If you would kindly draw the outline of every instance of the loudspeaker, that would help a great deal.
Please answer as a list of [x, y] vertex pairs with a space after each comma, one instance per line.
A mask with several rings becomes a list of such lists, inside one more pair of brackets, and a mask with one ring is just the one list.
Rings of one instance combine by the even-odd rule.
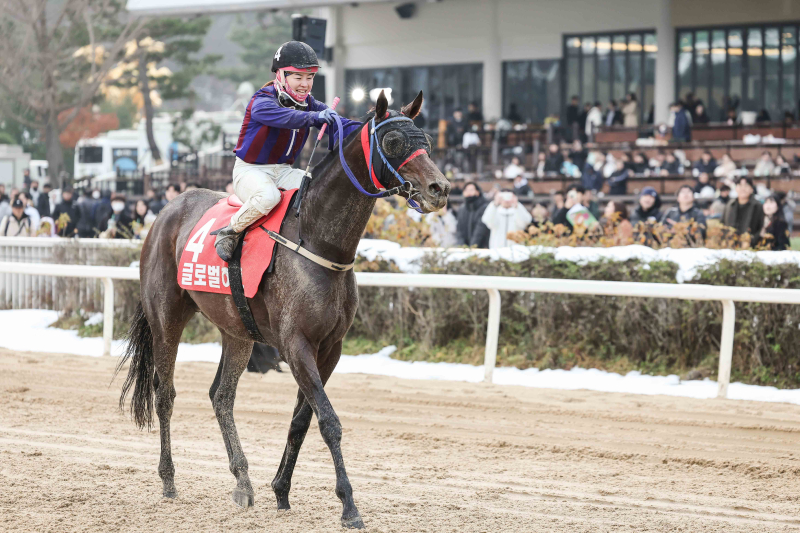
[[415, 3], [406, 3], [404, 4], [398, 5], [395, 9], [398, 15], [402, 19], [408, 19], [413, 17], [416, 13], [416, 9], [417, 7]]
[[293, 29], [292, 34], [292, 39], [306, 43], [312, 48], [320, 59], [325, 59], [325, 43], [326, 23], [326, 19], [312, 18], [305, 16], [294, 16], [292, 20]]

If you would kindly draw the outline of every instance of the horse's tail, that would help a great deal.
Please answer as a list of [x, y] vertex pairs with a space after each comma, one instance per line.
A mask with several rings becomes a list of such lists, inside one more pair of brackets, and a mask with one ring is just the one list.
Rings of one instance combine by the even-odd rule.
[[133, 386], [133, 393], [130, 406], [131, 413], [137, 426], [141, 429], [151, 427], [153, 418], [154, 388], [153, 338], [151, 329], [140, 300], [134, 314], [126, 340], [125, 351], [117, 366], [115, 374], [119, 372], [127, 361], [131, 361], [127, 377], [123, 385], [119, 401], [120, 410], [124, 410], [125, 398]]

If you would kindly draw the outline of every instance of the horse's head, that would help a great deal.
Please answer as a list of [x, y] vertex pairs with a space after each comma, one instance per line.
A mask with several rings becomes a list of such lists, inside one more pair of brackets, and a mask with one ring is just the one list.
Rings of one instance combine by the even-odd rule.
[[[435, 212], [445, 207], [451, 186], [430, 157], [433, 146], [432, 138], [414, 125], [412, 120], [394, 120], [380, 128], [380, 124], [394, 118], [406, 117], [413, 119], [419, 114], [423, 101], [423, 95], [421, 91], [413, 102], [403, 107], [400, 112], [389, 110], [387, 99], [382, 90], [377, 100], [375, 111], [376, 137], [375, 141], [379, 143], [383, 154], [392, 166], [412, 187], [410, 191], [399, 193], [404, 197], [416, 201], [424, 212]], [[400, 185], [399, 180], [389, 171], [381, 169], [382, 183], [387, 188], [393, 188]]]

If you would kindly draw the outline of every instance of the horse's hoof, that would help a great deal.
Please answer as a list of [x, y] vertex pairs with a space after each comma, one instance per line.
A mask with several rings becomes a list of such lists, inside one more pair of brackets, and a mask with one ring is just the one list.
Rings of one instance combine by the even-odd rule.
[[278, 498], [277, 505], [277, 509], [280, 511], [287, 511], [291, 509], [288, 499], [288, 498], [282, 500]]
[[232, 499], [234, 503], [243, 508], [248, 508], [254, 506], [254, 495], [242, 489], [237, 488], [232, 491]]
[[342, 517], [341, 522], [343, 528], [352, 529], [362, 529], [365, 527], [362, 518], [357, 513], [354, 517], [350, 518], [346, 518]]
[[173, 489], [171, 490], [164, 490], [163, 493], [163, 497], [173, 499], [177, 498], [177, 491]]

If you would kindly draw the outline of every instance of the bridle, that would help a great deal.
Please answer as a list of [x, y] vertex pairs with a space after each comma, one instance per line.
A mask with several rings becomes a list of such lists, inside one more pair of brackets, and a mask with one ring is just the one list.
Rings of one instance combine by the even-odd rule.
[[[384, 198], [406, 192], [406, 201], [409, 206], [419, 212], [423, 212], [418, 204], [413, 198], [420, 195], [420, 191], [412, 184], [401, 176], [398, 171], [404, 165], [416, 157], [428, 153], [423, 147], [414, 150], [404, 158], [387, 158], [378, 139], [378, 130], [388, 124], [400, 122], [414, 122], [411, 118], [404, 116], [398, 116], [386, 119], [376, 125], [374, 117], [362, 128], [360, 134], [362, 146], [369, 171], [369, 175], [378, 192], [370, 193], [361, 185], [345, 161], [343, 147], [343, 128], [339, 115], [334, 115], [339, 133], [339, 158], [346, 175], [357, 190], [366, 196], [374, 198]], [[387, 190], [378, 176], [383, 177], [388, 172], [395, 176], [401, 185]], [[378, 170], [377, 177], [375, 172], [376, 168]], [[375, 158], [376, 153], [379, 157]]]

